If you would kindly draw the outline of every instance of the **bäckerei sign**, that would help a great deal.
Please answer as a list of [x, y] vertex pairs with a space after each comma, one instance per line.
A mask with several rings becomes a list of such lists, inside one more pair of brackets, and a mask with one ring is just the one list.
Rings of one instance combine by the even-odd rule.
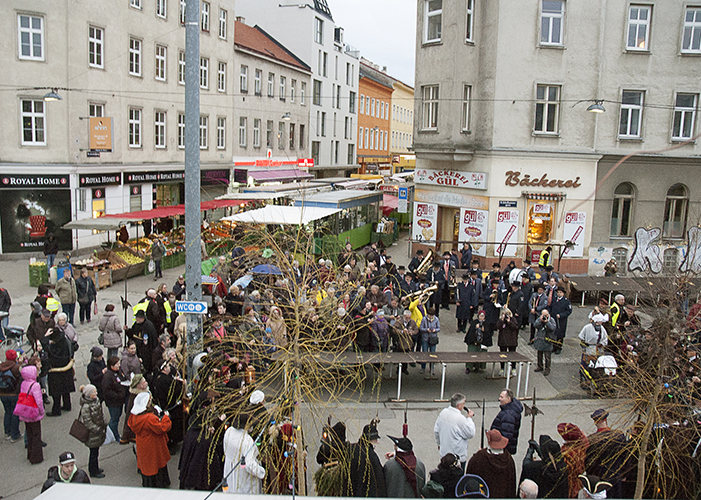
[[468, 172], [439, 170], [417, 169], [414, 175], [414, 182], [418, 184], [424, 184], [465, 188], [478, 189], [486, 190], [487, 173], [478, 172]]

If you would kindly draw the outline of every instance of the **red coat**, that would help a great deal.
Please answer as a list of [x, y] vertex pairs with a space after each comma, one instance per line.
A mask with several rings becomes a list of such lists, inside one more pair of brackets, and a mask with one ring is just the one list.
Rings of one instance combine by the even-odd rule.
[[138, 415], [129, 415], [128, 426], [133, 430], [136, 436], [137, 458], [137, 465], [143, 475], [148, 476], [155, 476], [161, 468], [165, 467], [170, 459], [170, 453], [168, 449], [168, 438], [167, 434], [171, 427], [171, 419], [166, 415], [160, 420], [154, 413], [145, 413]]
[[589, 442], [585, 434], [581, 431], [579, 427], [570, 423], [561, 423], [556, 427], [565, 442], [560, 449], [567, 465], [568, 475], [568, 485], [570, 498], [577, 498], [578, 493], [581, 488], [581, 484], [578, 478], [579, 475], [584, 473], [585, 467], [585, 461]]

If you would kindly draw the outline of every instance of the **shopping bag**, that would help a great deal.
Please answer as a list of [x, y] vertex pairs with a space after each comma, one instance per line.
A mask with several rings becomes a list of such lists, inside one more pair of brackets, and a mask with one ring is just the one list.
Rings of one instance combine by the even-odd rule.
[[106, 437], [104, 442], [103, 445], [106, 445], [116, 441], [114, 434], [110, 427], [106, 427]]

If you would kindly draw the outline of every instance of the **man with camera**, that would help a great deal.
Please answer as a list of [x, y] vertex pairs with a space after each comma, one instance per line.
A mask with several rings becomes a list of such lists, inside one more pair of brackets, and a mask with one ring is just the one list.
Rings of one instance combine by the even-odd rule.
[[533, 371], [538, 372], [542, 371], [544, 376], [550, 375], [551, 357], [554, 343], [557, 341], [555, 334], [556, 326], [555, 318], [551, 317], [548, 309], [543, 309], [540, 316], [533, 325], [535, 329], [534, 346], [537, 352], [537, 368]]

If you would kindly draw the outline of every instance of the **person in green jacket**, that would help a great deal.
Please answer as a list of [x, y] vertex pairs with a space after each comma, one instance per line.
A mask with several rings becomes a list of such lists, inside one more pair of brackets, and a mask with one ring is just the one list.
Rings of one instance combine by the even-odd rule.
[[99, 449], [105, 441], [107, 424], [105, 420], [102, 408], [102, 404], [98, 397], [97, 390], [95, 386], [91, 384], [79, 387], [82, 393], [80, 400], [81, 407], [78, 419], [86, 426], [89, 431], [88, 439], [84, 443], [90, 450], [88, 471], [91, 478], [104, 478], [105, 476], [103, 469], [99, 468]]

